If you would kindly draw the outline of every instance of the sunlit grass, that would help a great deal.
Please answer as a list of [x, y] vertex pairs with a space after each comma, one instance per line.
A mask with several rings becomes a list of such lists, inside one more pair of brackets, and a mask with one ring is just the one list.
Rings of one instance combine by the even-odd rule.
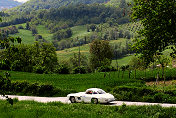
[[82, 104], [84, 103], [76, 104], [63, 104], [58, 102], [46, 103], [41, 103], [30, 101], [23, 101], [17, 102], [12, 106], [5, 101], [0, 101], [0, 118], [21, 118], [39, 118], [37, 117], [44, 118], [100, 118], [98, 117], [105, 118], [156, 118], [160, 117], [165, 118], [174, 118], [176, 115], [176, 108], [173, 107], [169, 108], [163, 108], [159, 105], [155, 106], [125, 106], [127, 105], [119, 106], [109, 106], [98, 104], [99, 105], [91, 104]]

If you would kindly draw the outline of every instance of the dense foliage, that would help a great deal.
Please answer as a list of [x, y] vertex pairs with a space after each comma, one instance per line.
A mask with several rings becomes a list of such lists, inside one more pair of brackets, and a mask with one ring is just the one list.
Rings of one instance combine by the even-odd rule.
[[141, 20], [141, 22], [144, 28], [140, 31], [141, 38], [136, 40], [136, 42], [133, 47], [134, 49], [135, 50], [142, 55], [148, 64], [151, 61], [153, 61], [153, 58], [157, 51], [158, 51], [162, 52], [167, 46], [171, 45], [175, 45], [176, 41], [176, 23], [175, 19], [176, 15], [176, 4], [175, 0], [170, 0], [166, 1], [162, 0], [134, 0], [134, 4], [135, 3], [132, 10], [132, 19], [135, 20]]
[[109, 46], [109, 42], [104, 40], [94, 40], [90, 45], [90, 55], [91, 53], [90, 62], [91, 67], [94, 71], [94, 69], [97, 69], [97, 67], [106, 66], [110, 66], [112, 59], [113, 55], [113, 51], [110, 45]]
[[142, 87], [125, 86], [118, 86], [113, 89], [113, 93], [117, 99], [117, 100], [128, 101], [148, 102], [163, 103], [174, 103], [174, 104], [176, 103], [176, 99], [175, 94], [176, 96], [175, 90], [168, 90], [164, 91], [152, 89], [148, 87], [148, 88], [144, 86]]
[[74, 5], [81, 4], [85, 4], [100, 3], [104, 3], [110, 0], [29, 0], [31, 1], [27, 2], [20, 6], [15, 9], [15, 11], [29, 11], [27, 12], [34, 10], [43, 9], [58, 8], [63, 6], [67, 6], [71, 4]]
[[31, 45], [13, 45], [11, 46], [7, 49], [2, 52], [1, 53], [1, 69], [9, 69], [19, 71], [35, 72], [39, 73], [43, 73], [52, 72], [54, 69], [57, 63], [57, 58], [55, 50], [55, 48], [50, 44], [45, 43], [41, 44], [35, 43], [37, 44]]
[[26, 82], [27, 81], [19, 82], [10, 82], [12, 81], [8, 78], [7, 78], [0, 76], [0, 93], [11, 94], [15, 95], [19, 94], [17, 95], [22, 95], [39, 96], [50, 96], [48, 97], [55, 96], [65, 96], [69, 93], [71, 92], [75, 92], [76, 91], [70, 90], [63, 90], [56, 88], [49, 84], [30, 83]]

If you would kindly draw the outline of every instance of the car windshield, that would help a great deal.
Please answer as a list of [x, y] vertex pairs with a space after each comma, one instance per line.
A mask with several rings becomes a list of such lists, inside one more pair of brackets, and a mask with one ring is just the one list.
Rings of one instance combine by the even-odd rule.
[[102, 90], [101, 90], [96, 91], [100, 94], [105, 94], [106, 92]]

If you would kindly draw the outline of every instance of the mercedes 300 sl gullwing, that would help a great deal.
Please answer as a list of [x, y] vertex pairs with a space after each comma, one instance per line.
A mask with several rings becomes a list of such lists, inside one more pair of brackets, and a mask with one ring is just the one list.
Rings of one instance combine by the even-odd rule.
[[72, 103], [80, 102], [91, 103], [97, 104], [98, 103], [107, 103], [111, 102], [115, 100], [114, 96], [110, 94], [105, 92], [104, 90], [97, 88], [92, 88], [88, 89], [84, 92], [74, 93], [68, 94], [67, 97], [71, 102]]

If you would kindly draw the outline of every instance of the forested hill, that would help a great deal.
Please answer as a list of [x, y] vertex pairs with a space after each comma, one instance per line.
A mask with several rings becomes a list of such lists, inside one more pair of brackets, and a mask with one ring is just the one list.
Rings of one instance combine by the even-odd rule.
[[22, 4], [23, 3], [16, 2], [18, 1], [10, 0], [0, 0], [0, 10], [7, 8], [10, 8], [15, 7]]
[[104, 3], [109, 1], [111, 0], [31, 0], [18, 7], [12, 10], [23, 11], [29, 11], [41, 9], [47, 9], [54, 8], [58, 8], [62, 6], [67, 6], [71, 4], [75, 5], [76, 4], [85, 4], [100, 3]]

